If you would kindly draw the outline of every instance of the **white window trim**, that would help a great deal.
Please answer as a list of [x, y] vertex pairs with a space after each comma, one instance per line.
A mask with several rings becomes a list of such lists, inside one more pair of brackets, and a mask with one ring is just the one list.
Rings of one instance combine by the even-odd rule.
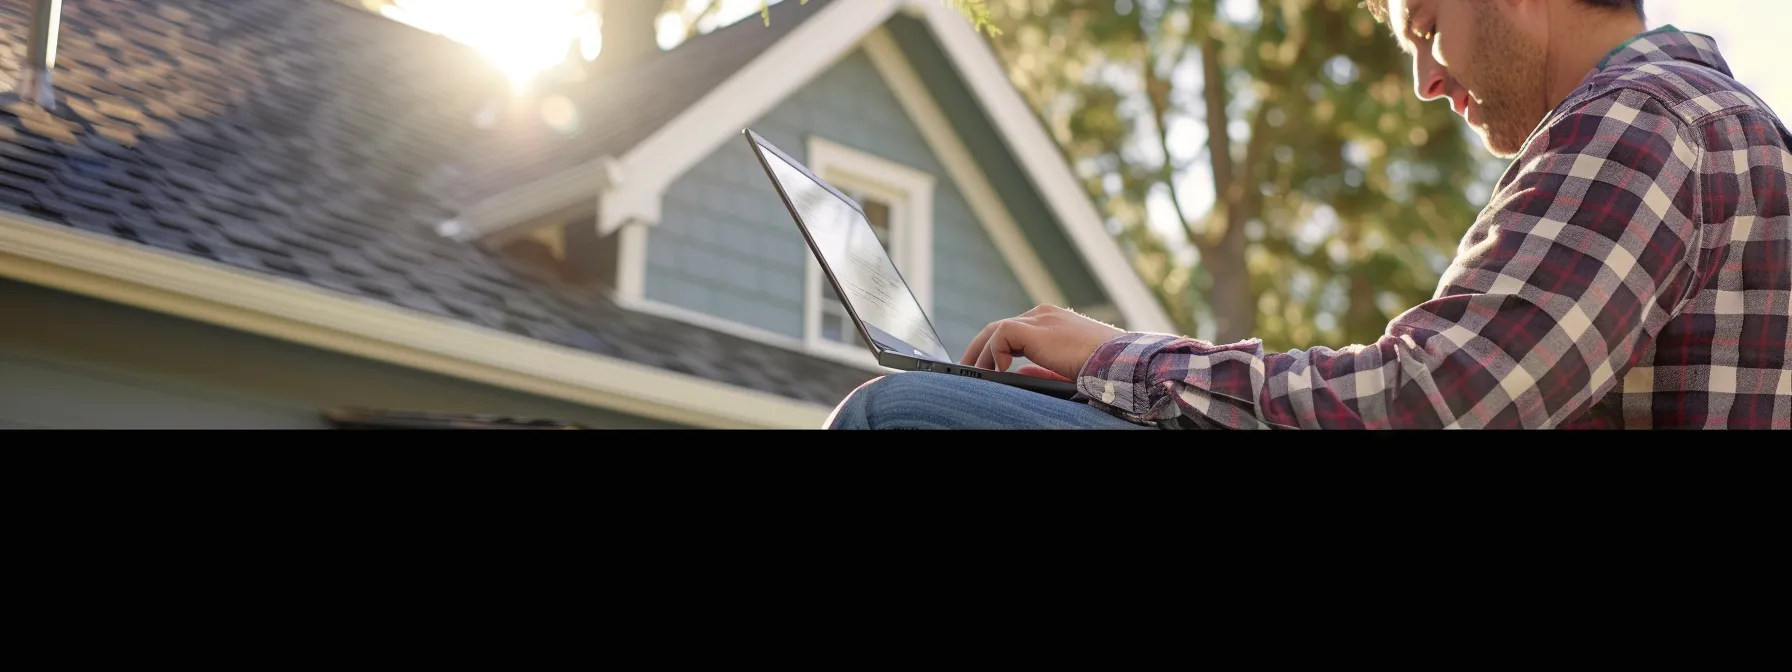
[[[883, 199], [891, 208], [891, 258], [927, 315], [932, 316], [933, 195], [936, 181], [934, 175], [816, 136], [810, 136], [807, 141], [808, 159], [804, 164], [817, 175], [840, 190], [864, 193]], [[810, 254], [807, 264], [804, 306], [804, 344], [815, 353], [851, 360], [873, 361], [871, 353], [865, 348], [832, 341], [821, 337], [821, 309], [823, 276], [819, 265]]]

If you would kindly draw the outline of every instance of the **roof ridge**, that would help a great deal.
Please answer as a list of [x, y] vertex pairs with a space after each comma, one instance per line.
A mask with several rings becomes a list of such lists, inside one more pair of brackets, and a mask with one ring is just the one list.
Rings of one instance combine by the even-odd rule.
[[[435, 32], [426, 30], [413, 25], [377, 13], [364, 8], [350, 5], [348, 0], [308, 0], [314, 2], [337, 6], [352, 13], [362, 15], [375, 22], [373, 25], [387, 24], [401, 30], [417, 34], [465, 52], [469, 55], [485, 60], [483, 54], [475, 47]], [[186, 3], [191, 0], [173, 0]]]

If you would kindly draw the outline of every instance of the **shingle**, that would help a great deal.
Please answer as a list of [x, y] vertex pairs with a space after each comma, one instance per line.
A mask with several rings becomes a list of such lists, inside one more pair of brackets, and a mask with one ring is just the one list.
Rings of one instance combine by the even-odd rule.
[[236, 244], [250, 249], [277, 254], [281, 253], [284, 247], [281, 243], [254, 229], [246, 226], [230, 226], [222, 229], [221, 233], [226, 240]]
[[54, 178], [52, 172], [39, 165], [16, 160], [6, 156], [0, 156], [0, 177], [15, 179], [40, 184], [48, 182]]
[[28, 204], [37, 204], [39, 184], [17, 178], [0, 171], [0, 200], [22, 207]]
[[76, 189], [62, 189], [53, 191], [57, 196], [66, 201], [106, 215], [116, 215], [132, 211], [132, 207], [122, 199], [97, 195], [93, 193]]
[[[471, 119], [490, 96], [507, 94], [508, 83], [466, 47], [327, 0], [72, 0], [65, 4], [56, 83], [68, 104], [51, 113], [0, 92], [0, 208], [265, 274], [300, 279], [323, 290], [373, 298], [474, 324], [818, 403], [832, 403], [871, 375], [866, 371], [621, 308], [602, 294], [528, 281], [480, 248], [436, 237], [430, 228], [455, 210], [432, 193], [466, 194], [466, 184], [493, 176], [526, 177], [485, 153]], [[534, 170], [551, 170], [638, 141], [826, 3], [776, 4], [771, 29], [753, 20], [716, 31], [622, 73], [584, 84], [598, 95], [580, 96], [585, 131], [575, 143], [544, 135], [514, 147]], [[0, 0], [0, 52], [22, 49], [25, 19], [18, 0]], [[485, 140], [503, 140], [512, 129], [493, 129]], [[76, 118], [105, 126], [102, 134]], [[461, 181], [444, 178], [458, 168]]]

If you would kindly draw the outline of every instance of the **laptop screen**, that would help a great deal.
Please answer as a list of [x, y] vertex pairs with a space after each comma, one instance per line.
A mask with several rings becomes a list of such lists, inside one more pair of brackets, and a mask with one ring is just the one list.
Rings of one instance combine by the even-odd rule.
[[782, 159], [779, 154], [762, 146], [761, 152], [820, 252], [826, 266], [839, 282], [842, 298], [863, 323], [872, 338], [883, 349], [930, 360], [949, 363], [956, 361], [948, 355], [918, 301], [903, 280], [865, 217], [855, 207]]

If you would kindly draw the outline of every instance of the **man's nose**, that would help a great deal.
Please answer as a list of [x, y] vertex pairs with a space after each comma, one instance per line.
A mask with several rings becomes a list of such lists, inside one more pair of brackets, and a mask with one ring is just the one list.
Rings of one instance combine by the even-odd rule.
[[1414, 58], [1415, 78], [1415, 93], [1422, 101], [1429, 101], [1448, 96], [1449, 77], [1446, 69], [1430, 58], [1428, 54], [1421, 54]]

